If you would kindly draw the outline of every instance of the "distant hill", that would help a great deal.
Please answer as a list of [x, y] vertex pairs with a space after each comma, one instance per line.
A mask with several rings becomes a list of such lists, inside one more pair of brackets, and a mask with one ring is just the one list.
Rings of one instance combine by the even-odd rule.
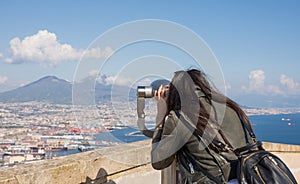
[[300, 107], [300, 95], [292, 95], [288, 96], [276, 95], [271, 95], [247, 94], [243, 94], [245, 95], [241, 95], [231, 98], [240, 104], [242, 105], [246, 104], [248, 108], [252, 107], [257, 108], [255, 107], [274, 108], [291, 108]]
[[[78, 82], [73, 85], [72, 83], [54, 76], [47, 76], [29, 84], [16, 89], [0, 93], [0, 102], [24, 102], [33, 101], [46, 102], [58, 104], [81, 104], [79, 105], [98, 103], [104, 101], [131, 101], [135, 101], [136, 97], [136, 90], [132, 88], [124, 86], [112, 85], [103, 82], [98, 82], [93, 78], [87, 78], [80, 82]], [[245, 108], [258, 107], [270, 107], [291, 108], [300, 106], [300, 95], [288, 96], [279, 96], [251, 94], [244, 94], [237, 96], [231, 98], [244, 107]], [[72, 94], [74, 98], [72, 100]]]
[[[40, 79], [29, 84], [10, 91], [0, 93], [0, 102], [24, 102], [33, 101], [46, 102], [60, 104], [72, 104], [72, 92], [73, 88], [72, 83], [54, 76], [47, 76]], [[90, 104], [94, 102], [109, 100], [112, 96], [115, 98], [124, 98], [129, 96], [129, 100], [135, 99], [135, 90], [131, 89], [128, 87], [122, 86], [103, 84], [95, 82], [95, 80], [87, 78], [80, 83], [75, 83], [76, 89], [74, 94], [75, 102], [79, 102], [76, 104]], [[93, 90], [88, 88], [93, 87]]]
[[53, 76], [47, 76], [29, 84], [10, 91], [0, 93], [0, 102], [19, 102], [38, 101], [42, 101], [46, 102], [62, 104], [65, 103], [71, 103], [72, 86], [71, 83]]

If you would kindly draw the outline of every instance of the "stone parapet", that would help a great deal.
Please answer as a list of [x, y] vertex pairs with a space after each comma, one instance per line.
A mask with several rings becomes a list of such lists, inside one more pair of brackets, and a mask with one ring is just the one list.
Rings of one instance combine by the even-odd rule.
[[145, 173], [149, 172], [153, 174], [159, 171], [153, 171], [150, 162], [150, 153], [151, 145], [150, 141], [142, 141], [129, 144], [125, 144], [113, 147], [109, 147], [101, 149], [62, 157], [52, 160], [46, 160], [25, 164], [19, 165], [12, 167], [0, 168], [0, 184], [56, 184], [60, 183], [64, 184], [89, 183], [102, 183], [135, 173]]
[[283, 144], [278, 143], [264, 142], [263, 143], [263, 147], [267, 150], [271, 152], [280, 152], [289, 153], [293, 152], [298, 153], [296, 152], [300, 153], [300, 145]]
[[[150, 140], [138, 142], [100, 149], [62, 157], [52, 160], [46, 160], [25, 164], [19, 165], [12, 167], [6, 167], [0, 168], [0, 184], [72, 184], [95, 183], [99, 184], [103, 183], [112, 184], [116, 183], [121, 184], [125, 184], [129, 183], [134, 184], [148, 184], [160, 184], [161, 178], [161, 172], [152, 169], [150, 156], [151, 144]], [[300, 146], [282, 144], [268, 143], [264, 142], [265, 149], [275, 153], [285, 161], [300, 182]]]

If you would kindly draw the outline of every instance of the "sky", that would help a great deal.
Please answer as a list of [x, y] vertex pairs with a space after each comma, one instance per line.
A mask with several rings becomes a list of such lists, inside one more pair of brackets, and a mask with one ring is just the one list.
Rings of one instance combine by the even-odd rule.
[[[244, 93], [250, 94], [290, 96], [300, 94], [300, 76], [299, 72], [300, 64], [300, 2], [296, 0], [261, 0], [243, 1], [238, 0], [218, 1], [214, 0], [186, 1], [140, 1], [136, 0], [126, 1], [100, 1], [92, 0], [88, 1], [54, 0], [43, 1], [33, 0], [22, 1], [10, 0], [0, 0], [0, 92], [16, 88], [34, 81], [44, 76], [53, 75], [66, 80], [72, 81], [76, 75], [82, 59], [105, 62], [101, 68], [97, 65], [83, 64], [90, 70], [85, 73], [92, 75], [98, 74], [110, 76], [106, 79], [113, 83], [118, 74], [127, 72], [131, 74], [146, 71], [151, 68], [169, 76], [177, 69], [186, 69], [194, 66], [192, 59], [177, 47], [164, 43], [147, 41], [127, 45], [116, 52], [113, 44], [108, 41], [99, 43], [104, 35], [121, 26], [132, 22], [146, 20], [160, 20], [176, 24], [187, 29], [196, 34], [204, 41], [213, 53], [220, 68], [228, 94], [233, 98]], [[126, 31], [119, 35], [115, 35], [109, 39], [113, 42], [121, 40], [135, 34]], [[161, 67], [159, 62], [143, 61], [143, 59], [147, 60], [156, 59], [162, 63], [173, 63], [174, 67]], [[170, 30], [170, 34], [179, 39], [186, 39], [175, 31]], [[123, 77], [118, 83], [126, 85], [132, 85], [130, 81]], [[137, 30], [144, 30], [149, 28], [140, 26]], [[135, 82], [139, 80], [131, 76]], [[113, 57], [107, 62], [108, 57]]]

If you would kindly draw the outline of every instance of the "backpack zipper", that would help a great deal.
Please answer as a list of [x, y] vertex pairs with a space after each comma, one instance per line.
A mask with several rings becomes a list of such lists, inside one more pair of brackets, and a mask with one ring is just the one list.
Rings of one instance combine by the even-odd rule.
[[[241, 167], [243, 170], [244, 166], [244, 165], [247, 159], [248, 159], [253, 155], [257, 154], [259, 152], [254, 152], [245, 157], [242, 163], [241, 162]], [[241, 181], [245, 182], [244, 170], [243, 172], [242, 170], [241, 175]]]
[[261, 181], [265, 184], [266, 184], [262, 177], [262, 176], [257, 166], [254, 166], [254, 169], [258, 175]]
[[275, 160], [275, 159], [270, 156], [267, 156], [270, 161], [273, 162], [280, 171], [281, 172], [285, 175], [292, 184], [294, 183], [290, 178], [288, 174], [278, 166], [278, 164]]
[[193, 167], [192, 163], [189, 163], [190, 173], [193, 174], [195, 173], [194, 167]]

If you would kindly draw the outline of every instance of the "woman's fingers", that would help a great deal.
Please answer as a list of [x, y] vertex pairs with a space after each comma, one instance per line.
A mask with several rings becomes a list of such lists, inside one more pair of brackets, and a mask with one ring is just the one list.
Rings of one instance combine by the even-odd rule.
[[163, 89], [162, 84], [158, 89], [158, 98], [159, 100], [162, 95]]
[[165, 98], [167, 95], [166, 91], [168, 90], [169, 86], [163, 86], [161, 85], [156, 91], [155, 89], [154, 95], [154, 99], [159, 100], [162, 98]]

